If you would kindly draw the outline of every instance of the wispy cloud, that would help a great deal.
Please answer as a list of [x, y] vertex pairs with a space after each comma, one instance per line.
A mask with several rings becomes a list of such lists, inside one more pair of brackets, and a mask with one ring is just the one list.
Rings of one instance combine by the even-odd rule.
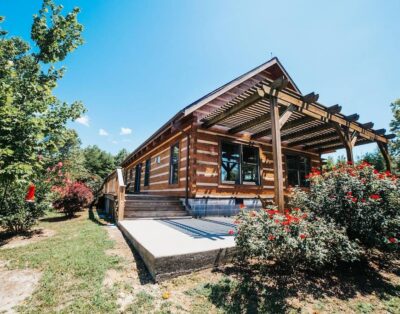
[[109, 134], [106, 130], [101, 128], [100, 130], [99, 128], [99, 135], [102, 136], [108, 136]]
[[86, 115], [84, 115], [76, 119], [76, 122], [85, 126], [89, 127], [89, 117]]
[[128, 128], [121, 127], [120, 135], [128, 135], [132, 133], [132, 129]]

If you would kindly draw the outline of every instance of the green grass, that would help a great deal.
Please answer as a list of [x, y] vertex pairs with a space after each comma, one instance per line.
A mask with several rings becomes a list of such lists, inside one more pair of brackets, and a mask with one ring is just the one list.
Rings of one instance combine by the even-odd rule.
[[17, 310], [28, 313], [51, 312], [84, 312], [107, 313], [117, 310], [115, 291], [105, 290], [102, 285], [106, 270], [119, 267], [120, 262], [117, 257], [106, 255], [106, 250], [113, 247], [113, 243], [108, 237], [106, 230], [99, 225], [88, 219], [85, 212], [85, 217], [62, 221], [56, 221], [63, 217], [53, 213], [47, 217], [57, 222], [41, 222], [40, 227], [56, 230], [56, 235], [48, 239], [26, 246], [0, 251], [0, 260], [6, 260], [10, 262], [8, 266], [9, 269], [17, 269], [30, 268], [42, 271], [40, 285], [30, 299]]
[[[110, 287], [104, 286], [104, 280], [107, 270], [114, 269], [122, 275], [132, 271], [132, 262], [119, 257], [107, 255], [107, 250], [114, 248], [115, 244], [109, 238], [107, 231], [98, 219], [89, 219], [87, 211], [80, 217], [69, 220], [58, 214], [51, 213], [38, 225], [43, 228], [55, 230], [55, 235], [41, 241], [24, 246], [0, 250], [0, 260], [7, 261], [8, 269], [34, 269], [42, 272], [42, 276], [34, 294], [17, 309], [20, 313], [120, 313], [117, 301], [121, 294], [131, 297], [123, 313], [156, 313], [161, 314], [176, 313], [306, 313], [310, 310], [320, 313], [400, 313], [400, 280], [398, 274], [399, 267], [386, 268], [386, 274], [392, 278], [389, 282], [380, 270], [369, 267], [331, 273], [324, 273], [322, 277], [299, 273], [296, 277], [276, 274], [239, 277], [232, 268], [227, 267], [224, 273], [202, 272], [173, 279], [155, 286], [150, 282], [142, 283], [138, 280], [134, 283], [126, 281], [117, 281]], [[164, 291], [171, 292], [171, 297], [165, 301], [161, 296]], [[295, 304], [287, 301], [291, 299], [296, 299]]]

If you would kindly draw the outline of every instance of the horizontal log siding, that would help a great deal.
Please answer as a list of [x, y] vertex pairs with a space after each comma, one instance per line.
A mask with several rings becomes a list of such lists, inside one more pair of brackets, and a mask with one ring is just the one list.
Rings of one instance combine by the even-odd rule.
[[[186, 159], [187, 143], [186, 136], [179, 131], [179, 135], [174, 134], [167, 138], [160, 145], [156, 147], [149, 153], [132, 162], [125, 170], [126, 173], [127, 183], [132, 183], [129, 191], [133, 191], [135, 175], [135, 168], [138, 163], [142, 163], [141, 183], [140, 190], [142, 192], [153, 194], [164, 195], [179, 196], [183, 197], [185, 195], [186, 173]], [[169, 184], [170, 158], [170, 152], [171, 146], [179, 141], [179, 175], [177, 184]], [[145, 161], [151, 157], [151, 160], [149, 186], [144, 186], [145, 166]], [[156, 157], [160, 156], [160, 162], [156, 163]], [[130, 176], [130, 169], [132, 169], [132, 179]], [[186, 131], [190, 131], [188, 128]]]
[[[268, 143], [264, 143], [260, 141], [252, 142], [254, 146], [259, 148], [260, 154], [260, 185], [250, 184], [252, 183], [239, 185], [221, 182], [220, 177], [220, 144], [221, 140], [248, 145], [249, 142], [241, 139], [240, 136], [234, 136], [228, 135], [218, 130], [207, 129], [209, 130], [198, 129], [197, 134], [197, 141], [195, 157], [196, 163], [196, 169], [195, 173], [196, 186], [193, 192], [195, 197], [230, 197], [253, 198], [258, 195], [271, 199], [274, 195], [274, 179], [272, 155], [272, 146]], [[312, 167], [320, 167], [320, 158], [318, 154], [297, 149], [289, 149], [282, 146], [283, 154], [283, 163], [284, 183], [286, 187], [286, 162], [285, 153], [302, 154], [310, 158]]]

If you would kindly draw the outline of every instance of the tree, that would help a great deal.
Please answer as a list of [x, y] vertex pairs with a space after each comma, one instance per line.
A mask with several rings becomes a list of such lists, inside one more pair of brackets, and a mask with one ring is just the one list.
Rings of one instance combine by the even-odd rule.
[[390, 148], [391, 154], [394, 159], [394, 162], [396, 169], [400, 169], [400, 99], [396, 99], [391, 105], [391, 109], [393, 114], [393, 117], [390, 123], [391, 132], [392, 132], [397, 136], [391, 141]]
[[[84, 108], [81, 102], [77, 101], [70, 104], [61, 101], [53, 94], [53, 90], [66, 71], [63, 67], [56, 68], [57, 64], [63, 61], [67, 55], [84, 42], [81, 36], [83, 28], [76, 18], [80, 10], [76, 8], [67, 14], [62, 16], [62, 6], [55, 5], [52, 0], [44, 0], [41, 10], [34, 17], [31, 33], [31, 38], [36, 46], [32, 49], [28, 43], [19, 37], [8, 37], [5, 30], [0, 29], [0, 216], [5, 199], [13, 185], [25, 185], [29, 180], [34, 181], [44, 169], [45, 165], [57, 155], [62, 147], [71, 139], [71, 134], [65, 124], [70, 120], [74, 120], [83, 114]], [[5, 20], [1, 17], [0, 23]], [[9, 194], [15, 197], [14, 193]]]
[[365, 154], [362, 158], [362, 160], [367, 162], [373, 166], [376, 170], [381, 171], [385, 170], [386, 168], [383, 158], [382, 154], [377, 150], [373, 151], [375, 152], [370, 153], [370, 152]]
[[117, 166], [120, 166], [123, 161], [125, 160], [129, 153], [128, 152], [124, 147], [123, 149], [122, 149], [116, 154], [114, 158], [115, 162], [116, 167]]
[[94, 191], [99, 188], [102, 182], [109, 173], [115, 169], [115, 165], [114, 158], [111, 154], [104, 151], [100, 149], [97, 145], [92, 145], [94, 146], [89, 146], [84, 149], [83, 152], [85, 160], [85, 167], [90, 174], [94, 177], [95, 182], [92, 187]]

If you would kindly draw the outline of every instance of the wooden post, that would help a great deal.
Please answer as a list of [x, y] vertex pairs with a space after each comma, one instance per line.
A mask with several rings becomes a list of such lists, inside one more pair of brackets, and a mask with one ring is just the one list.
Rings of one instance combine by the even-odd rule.
[[358, 134], [358, 132], [352, 132], [352, 134], [348, 128], [344, 129], [338, 124], [335, 123], [333, 124], [340, 138], [346, 149], [347, 161], [351, 163], [354, 163], [353, 147], [354, 147], [357, 140]]
[[274, 163], [274, 182], [275, 202], [278, 207], [279, 211], [283, 212], [284, 206], [283, 181], [283, 167], [282, 163], [281, 140], [280, 124], [279, 122], [280, 118], [279, 114], [279, 110], [277, 100], [277, 96], [272, 92], [270, 96], [271, 127], [272, 137], [273, 165]]
[[378, 142], [377, 141], [378, 147], [385, 161], [387, 171], [391, 171], [391, 161], [390, 156], [388, 152], [388, 146], [386, 143]]

